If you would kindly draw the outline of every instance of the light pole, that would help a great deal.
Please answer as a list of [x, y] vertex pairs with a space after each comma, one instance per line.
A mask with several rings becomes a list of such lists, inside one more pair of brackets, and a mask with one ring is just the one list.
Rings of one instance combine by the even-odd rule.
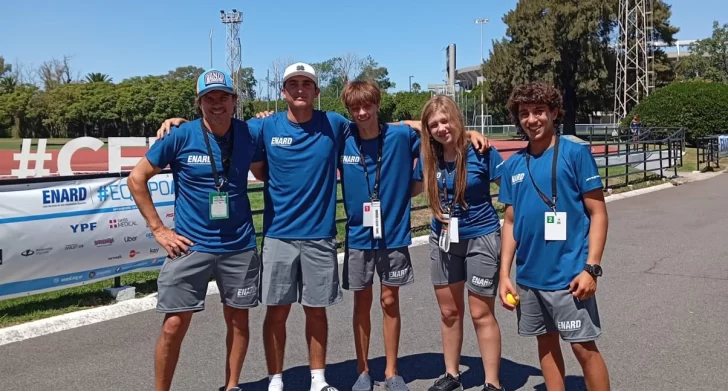
[[415, 76], [409, 76], [409, 92], [412, 92], [412, 78]]
[[483, 56], [483, 26], [490, 20], [486, 18], [480, 18], [475, 20], [475, 23], [480, 25], [480, 44], [481, 54], [480, 59], [481, 81], [481, 134], [485, 133], [484, 132], [484, 118], [485, 120], [484, 111], [484, 75], [482, 74]]
[[209, 39], [210, 37], [210, 68], [213, 68], [213, 29], [211, 29]]

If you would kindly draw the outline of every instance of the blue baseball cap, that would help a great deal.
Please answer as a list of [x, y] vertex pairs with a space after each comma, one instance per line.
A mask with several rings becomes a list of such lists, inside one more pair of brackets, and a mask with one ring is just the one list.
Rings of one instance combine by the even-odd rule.
[[200, 75], [197, 82], [197, 97], [200, 97], [211, 91], [223, 91], [234, 95], [235, 93], [233, 86], [231, 77], [225, 72], [215, 69], [209, 69]]

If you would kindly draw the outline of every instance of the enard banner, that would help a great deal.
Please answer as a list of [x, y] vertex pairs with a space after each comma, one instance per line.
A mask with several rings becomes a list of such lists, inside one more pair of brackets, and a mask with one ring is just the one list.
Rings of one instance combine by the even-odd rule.
[[[4, 184], [0, 181], [0, 300], [91, 283], [131, 272], [161, 267], [166, 256], [165, 250], [158, 245], [131, 197], [126, 177], [115, 176], [105, 178], [85, 179], [68, 177], [53, 181]], [[150, 180], [148, 186], [159, 215], [167, 227], [174, 228], [174, 184], [171, 174], [158, 174]]]

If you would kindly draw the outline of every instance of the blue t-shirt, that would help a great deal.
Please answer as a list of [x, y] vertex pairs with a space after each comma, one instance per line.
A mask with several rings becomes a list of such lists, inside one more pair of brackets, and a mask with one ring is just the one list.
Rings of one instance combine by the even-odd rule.
[[[469, 144], [467, 155], [467, 173], [466, 180], [465, 201], [468, 206], [465, 210], [458, 203], [453, 203], [454, 211], [452, 217], [458, 217], [458, 233], [459, 239], [471, 239], [492, 233], [500, 228], [500, 220], [492, 203], [490, 188], [490, 183], [501, 177], [502, 157], [496, 149], [492, 147], [483, 154], [476, 151], [473, 145]], [[444, 194], [443, 189], [442, 176], [445, 175], [446, 181], [448, 203], [453, 201], [454, 195], [454, 183], [456, 176], [454, 171], [447, 174], [445, 162], [440, 162], [439, 169], [437, 173], [437, 181], [440, 192], [441, 202]], [[415, 170], [414, 179], [418, 181], [423, 181], [423, 173], [422, 158], [420, 157]], [[434, 217], [431, 224], [431, 229], [436, 235], [440, 234], [442, 223]]]
[[[164, 138], [155, 142], [146, 154], [146, 158], [156, 167], [164, 168], [169, 165], [173, 173], [175, 188], [175, 231], [193, 242], [191, 250], [214, 253], [235, 252], [255, 248], [256, 241], [249, 198], [247, 194], [248, 172], [253, 155], [258, 143], [251, 135], [245, 122], [233, 118], [231, 130], [222, 138], [203, 130], [201, 118], [184, 124]], [[234, 145], [227, 182], [220, 190], [228, 193], [229, 219], [210, 219], [209, 194], [216, 191], [211, 163], [204, 137], [208, 137], [219, 177], [223, 172], [222, 149], [228, 150], [230, 133], [235, 132]]]
[[359, 136], [356, 124], [352, 123], [349, 131], [347, 131], [343, 155], [340, 160], [340, 168], [344, 203], [347, 216], [347, 244], [349, 248], [365, 250], [370, 249], [391, 249], [405, 247], [411, 244], [411, 226], [410, 222], [411, 190], [410, 186], [413, 172], [414, 161], [419, 155], [420, 140], [418, 132], [407, 126], [384, 124], [382, 132], [382, 164], [380, 176], [379, 197], [383, 217], [382, 234], [383, 239], [373, 240], [372, 227], [363, 227], [363, 204], [369, 202], [375, 185], [379, 138], [361, 141], [369, 179], [368, 185], [361, 160], [361, 155], [357, 142]]
[[248, 120], [252, 134], [259, 134], [259, 145], [254, 161], [267, 160], [268, 178], [264, 186], [264, 197], [265, 203], [263, 231], [265, 236], [280, 239], [307, 240], [332, 238], [336, 236], [337, 167], [340, 153], [343, 148], [344, 134], [349, 125], [349, 120], [334, 112], [326, 112], [314, 110], [312, 119], [304, 123], [294, 123], [287, 118], [287, 112], [280, 112], [260, 120]]
[[[590, 219], [585, 208], [582, 195], [593, 190], [602, 188], [602, 181], [589, 146], [579, 144], [565, 137], [561, 137], [557, 165], [557, 212], [567, 212], [567, 241], [546, 241], [544, 230], [545, 212], [551, 211], [533, 185], [526, 166], [526, 149], [521, 150], [510, 157], [504, 164], [499, 199], [502, 203], [512, 205], [514, 216], [514, 237], [517, 244], [516, 259], [518, 283], [532, 288], [546, 290], [558, 290], [565, 289], [577, 275], [582, 272], [588, 256], [588, 240], [590, 225]], [[551, 186], [553, 151], [553, 146], [539, 156], [532, 156], [529, 164], [533, 179], [542, 193], [551, 199]]]

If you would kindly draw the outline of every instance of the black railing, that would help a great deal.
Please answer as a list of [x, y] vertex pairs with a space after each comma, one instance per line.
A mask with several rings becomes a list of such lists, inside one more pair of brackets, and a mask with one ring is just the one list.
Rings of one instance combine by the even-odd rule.
[[[695, 138], [697, 161], [697, 170], [703, 172], [713, 171], [720, 168], [720, 164], [721, 152], [725, 155], [728, 148], [728, 145], [723, 145], [721, 149], [721, 141], [725, 144], [728, 139], [728, 135], [724, 134], [722, 135], [714, 135]], [[702, 169], [700, 165], [704, 165]]]

